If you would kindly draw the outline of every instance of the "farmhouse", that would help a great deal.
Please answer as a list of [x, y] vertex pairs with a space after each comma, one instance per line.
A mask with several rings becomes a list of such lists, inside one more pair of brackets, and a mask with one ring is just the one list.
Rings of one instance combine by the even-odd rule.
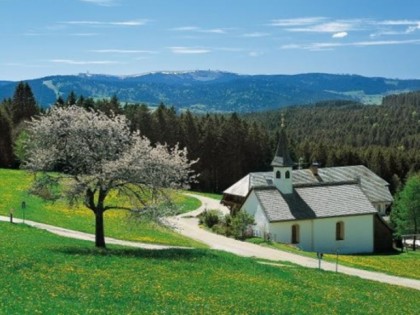
[[382, 218], [393, 199], [388, 188], [388, 183], [364, 166], [356, 166], [321, 168], [314, 165], [309, 169], [292, 170], [294, 165], [288, 150], [287, 137], [283, 126], [278, 145], [272, 164], [272, 172], [251, 173], [246, 176], [224, 191], [222, 203], [229, 207], [233, 211], [240, 209], [247, 212], [255, 218], [254, 235], [267, 237], [278, 242], [294, 244], [303, 250], [327, 253], [335, 252], [346, 253], [365, 253], [388, 250], [392, 247], [392, 231]]

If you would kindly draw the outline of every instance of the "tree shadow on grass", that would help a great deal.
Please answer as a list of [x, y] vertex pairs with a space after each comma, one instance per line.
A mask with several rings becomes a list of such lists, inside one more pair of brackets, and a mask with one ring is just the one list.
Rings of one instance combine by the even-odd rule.
[[52, 249], [52, 251], [68, 255], [79, 256], [115, 257], [137, 258], [171, 260], [192, 260], [213, 258], [217, 256], [214, 252], [208, 250], [198, 249], [182, 249], [178, 248], [170, 249], [141, 249], [135, 248], [131, 249], [111, 248], [104, 249], [75, 247], [65, 247], [61, 248]]

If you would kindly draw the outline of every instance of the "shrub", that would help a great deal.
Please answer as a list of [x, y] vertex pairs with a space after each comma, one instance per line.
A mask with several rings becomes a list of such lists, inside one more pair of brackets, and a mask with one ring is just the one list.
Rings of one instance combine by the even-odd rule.
[[227, 226], [223, 223], [225, 222], [218, 222], [220, 223], [216, 224], [212, 227], [212, 231], [218, 234], [224, 235], [228, 235], [226, 234], [227, 230]]
[[[246, 212], [242, 211], [240, 211], [230, 218], [230, 229], [231, 235], [235, 237], [237, 239], [242, 239], [242, 240], [248, 237], [252, 237], [252, 229], [250, 229], [250, 225], [254, 224], [254, 220], [253, 217]], [[228, 221], [227, 218], [226, 221]]]
[[203, 224], [207, 227], [212, 229], [212, 231], [218, 234], [235, 237], [233, 238], [238, 239], [244, 240], [246, 238], [252, 237], [252, 230], [250, 226], [254, 223], [254, 218], [247, 213], [242, 211], [237, 212], [235, 215], [226, 214], [223, 218], [221, 211], [217, 210], [207, 210], [199, 215], [199, 223]]
[[219, 223], [221, 220], [220, 221], [221, 216], [221, 212], [218, 210], [213, 210], [207, 210], [200, 214], [199, 219], [200, 224], [203, 224], [208, 227], [211, 228], [215, 225]]

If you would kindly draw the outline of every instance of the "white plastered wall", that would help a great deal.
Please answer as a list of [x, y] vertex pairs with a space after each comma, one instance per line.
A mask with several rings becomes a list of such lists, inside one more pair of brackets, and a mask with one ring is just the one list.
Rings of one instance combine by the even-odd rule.
[[254, 217], [255, 223], [253, 230], [257, 232], [256, 234], [261, 236], [269, 232], [268, 228], [269, 226], [268, 220], [263, 211], [254, 192], [251, 192], [251, 193], [242, 206], [241, 209], [242, 210], [248, 213], [252, 216]]
[[[355, 216], [328, 218], [323, 218], [311, 220], [307, 220], [280, 222], [269, 223], [269, 228], [272, 238], [278, 242], [287, 243], [291, 243], [292, 232], [292, 225], [298, 224], [300, 232], [300, 241], [298, 247], [306, 251], [313, 251], [327, 253], [334, 253], [338, 250], [339, 253], [368, 253], [374, 251], [373, 215], [360, 215]], [[336, 223], [340, 221], [344, 222], [344, 240], [336, 240]]]

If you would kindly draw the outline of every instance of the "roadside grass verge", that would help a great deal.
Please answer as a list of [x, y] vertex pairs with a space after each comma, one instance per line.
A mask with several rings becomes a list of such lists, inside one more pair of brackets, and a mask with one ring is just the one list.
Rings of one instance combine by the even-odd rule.
[[[86, 208], [82, 205], [76, 205], [70, 208], [65, 201], [47, 202], [36, 196], [29, 194], [28, 190], [34, 178], [27, 172], [20, 170], [16, 170], [0, 169], [0, 214], [8, 216], [11, 209], [15, 209], [14, 216], [20, 218], [26, 217], [26, 219], [93, 234], [95, 230], [95, 220], [92, 211]], [[130, 218], [129, 214], [125, 211], [119, 210], [111, 210], [105, 212], [105, 236], [127, 240], [159, 244], [198, 247], [206, 247], [206, 245], [183, 236], [166, 227], [150, 222], [136, 222]], [[178, 193], [174, 198], [180, 212], [187, 212], [196, 209], [200, 204], [199, 200]], [[21, 204], [25, 200], [26, 207], [23, 211]]]
[[[411, 251], [403, 252], [395, 251], [387, 253], [360, 254], [356, 255], [339, 254], [338, 259], [339, 264], [351, 267], [373, 271], [381, 272], [386, 274], [404, 277], [416, 279], [420, 279], [420, 251]], [[252, 238], [247, 241], [257, 244], [274, 248], [312, 258], [317, 259], [317, 256], [315, 252], [311, 252], [303, 251], [295, 247], [290, 245], [272, 242], [264, 242], [264, 240], [260, 238]], [[324, 260], [335, 263], [337, 259], [336, 254], [324, 254], [323, 259]]]
[[388, 285], [339, 274], [282, 263], [278, 266], [262, 264], [250, 258], [241, 258], [227, 253], [204, 249], [145, 250], [112, 246], [107, 250], [92, 249], [91, 243], [64, 238], [23, 225], [0, 223], [0, 237], [2, 241], [0, 248], [0, 264], [5, 271], [0, 279], [0, 313], [9, 314], [196, 314], [414, 314], [420, 309], [420, 291]]

